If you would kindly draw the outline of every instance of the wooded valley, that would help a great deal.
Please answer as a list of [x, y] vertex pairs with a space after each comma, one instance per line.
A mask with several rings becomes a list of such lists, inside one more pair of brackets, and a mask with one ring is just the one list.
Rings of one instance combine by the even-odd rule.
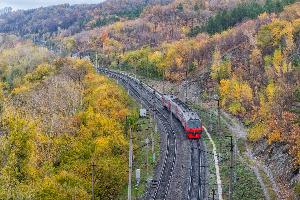
[[91, 163], [96, 163], [98, 174], [102, 174], [96, 181], [96, 197], [102, 199], [117, 199], [127, 185], [128, 142], [125, 119], [128, 115], [133, 122], [137, 119], [137, 105], [120, 86], [111, 80], [96, 73], [93, 64], [130, 72], [149, 79], [174, 83], [185, 81], [198, 81], [201, 86], [200, 95], [203, 101], [210, 101], [212, 96], [217, 94], [220, 98], [221, 109], [239, 119], [247, 129], [247, 141], [254, 149], [264, 143], [268, 148], [261, 153], [266, 157], [283, 146], [282, 154], [287, 155], [292, 161], [278, 179], [300, 197], [299, 171], [300, 167], [300, 127], [299, 123], [300, 103], [299, 69], [300, 65], [300, 3], [294, 0], [239, 1], [173, 0], [125, 0], [108, 0], [100, 4], [84, 5], [60, 5], [27, 10], [14, 11], [0, 17], [0, 92], [1, 118], [0, 141], [0, 186], [0, 199], [51, 199], [55, 196], [59, 199], [91, 199]]

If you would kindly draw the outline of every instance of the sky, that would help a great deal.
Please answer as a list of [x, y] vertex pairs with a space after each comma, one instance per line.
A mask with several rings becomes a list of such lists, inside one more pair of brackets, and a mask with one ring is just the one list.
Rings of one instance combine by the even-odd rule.
[[103, 1], [104, 0], [0, 0], [0, 8], [7, 7], [11, 7], [15, 10], [20, 9], [24, 9], [37, 8], [37, 7], [54, 5], [67, 3], [72, 4], [81, 4], [83, 3], [88, 4], [99, 3]]

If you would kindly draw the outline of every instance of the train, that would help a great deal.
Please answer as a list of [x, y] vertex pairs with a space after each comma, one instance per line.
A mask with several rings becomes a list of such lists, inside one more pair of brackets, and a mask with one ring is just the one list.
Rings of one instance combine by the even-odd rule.
[[163, 106], [169, 110], [181, 123], [183, 127], [186, 134], [187, 138], [192, 139], [200, 139], [203, 131], [203, 128], [202, 123], [197, 113], [196, 113], [189, 109], [190, 108], [179, 99], [176, 96], [172, 95], [162, 95], [162, 102]]
[[[134, 77], [127, 74], [123, 72], [114, 71], [112, 70], [108, 70], [110, 71], [116, 73], [121, 74], [124, 76], [126, 76], [136, 83], [136, 84], [141, 85], [150, 93], [155, 95], [162, 103], [162, 105], [178, 119], [183, 127], [187, 138], [190, 139], [200, 139], [203, 131], [203, 128], [201, 120], [197, 113], [193, 112], [190, 108], [174, 95], [170, 95], [162, 94], [158, 92], [148, 85], [139, 80]], [[108, 72], [109, 71], [105, 69], [101, 70], [104, 71]]]

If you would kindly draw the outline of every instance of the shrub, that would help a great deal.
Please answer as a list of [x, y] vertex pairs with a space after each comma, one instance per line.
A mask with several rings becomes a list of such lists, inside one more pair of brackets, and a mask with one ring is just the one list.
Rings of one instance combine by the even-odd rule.
[[51, 65], [47, 64], [41, 64], [37, 66], [37, 67], [34, 71], [30, 73], [25, 76], [25, 80], [29, 81], [30, 82], [34, 82], [42, 80], [46, 77], [54, 73], [55, 69], [55, 67]]
[[253, 142], [257, 141], [265, 136], [268, 130], [267, 131], [267, 127], [265, 123], [261, 122], [259, 122], [249, 129], [248, 134], [248, 136], [247, 136], [249, 140]]

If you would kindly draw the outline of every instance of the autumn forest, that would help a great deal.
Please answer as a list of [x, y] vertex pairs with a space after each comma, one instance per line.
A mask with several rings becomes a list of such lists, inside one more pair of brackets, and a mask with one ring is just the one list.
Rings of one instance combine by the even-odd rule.
[[[262, 161], [268, 162], [268, 156], [277, 150], [292, 162], [284, 166], [284, 172], [275, 172], [275, 176], [284, 175], [277, 180], [296, 196], [300, 197], [300, 126], [299, 122], [300, 102], [300, 3], [296, 0], [227, 1], [185, 0], [107, 0], [102, 3], [87, 5], [72, 5], [66, 4], [27, 10], [12, 11], [5, 15], [0, 15], [0, 179], [0, 199], [55, 199], [91, 199], [91, 163], [97, 164], [96, 173], [101, 174], [95, 182], [95, 195], [97, 199], [121, 199], [127, 186], [128, 176], [128, 123], [134, 124], [138, 119], [138, 104], [128, 95], [127, 91], [114, 81], [96, 72], [94, 64], [112, 69], [130, 72], [146, 79], [175, 84], [187, 81], [199, 81], [199, 97], [205, 105], [210, 103], [210, 96], [219, 95], [221, 109], [240, 121], [247, 130], [247, 144], [254, 149], [266, 146], [262, 153]], [[273, 159], [270, 163], [272, 171], [281, 167]]]

